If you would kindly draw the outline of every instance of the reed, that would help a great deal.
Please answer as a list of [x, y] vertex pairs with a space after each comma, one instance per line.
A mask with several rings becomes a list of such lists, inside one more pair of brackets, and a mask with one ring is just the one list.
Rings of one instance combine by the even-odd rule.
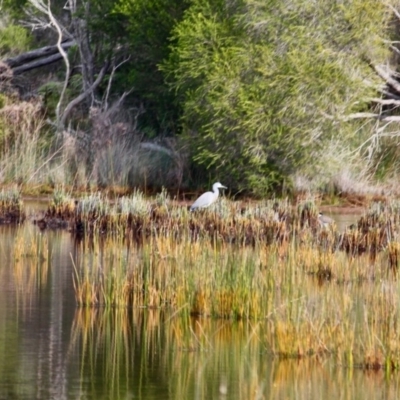
[[176, 241], [163, 235], [152, 236], [140, 246], [110, 237], [92, 241], [90, 250], [82, 248], [81, 257], [76, 264], [75, 285], [77, 304], [82, 307], [123, 308], [153, 308], [177, 311], [181, 314], [220, 318], [224, 320], [247, 320], [267, 326], [261, 337], [266, 353], [283, 358], [297, 358], [334, 355], [342, 364], [370, 368], [398, 369], [400, 360], [400, 346], [395, 339], [399, 334], [400, 312], [396, 307], [397, 286], [394, 278], [397, 268], [394, 264], [395, 244], [377, 253], [373, 260], [367, 252], [352, 258], [342, 251], [327, 251], [318, 241], [304, 242], [294, 237], [290, 242], [267, 245], [258, 242], [255, 246], [243, 246], [228, 244], [222, 239], [201, 238]]
[[25, 214], [23, 210], [23, 203], [21, 197], [20, 190], [16, 187], [12, 187], [7, 189], [2, 189], [0, 192], [0, 224], [4, 224], [17, 223], [23, 222], [25, 218]]
[[109, 234], [125, 236], [140, 240], [159, 235], [171, 236], [177, 239], [190, 237], [195, 239], [204, 237], [221, 238], [226, 242], [233, 243], [251, 245], [258, 241], [271, 243], [277, 240], [284, 241], [294, 232], [309, 226], [316, 232], [318, 225], [316, 208], [311, 209], [306, 202], [293, 209], [287, 200], [277, 201], [267, 201], [248, 205], [223, 199], [218, 204], [197, 213], [190, 213], [187, 208], [176, 202], [172, 202], [164, 190], [153, 199], [146, 199], [141, 191], [136, 191], [132, 194], [112, 201], [100, 193], [91, 194], [75, 201], [73, 205], [70, 199], [57, 193], [44, 218], [44, 224], [50, 225], [58, 225], [52, 221], [61, 219], [67, 222], [70, 229], [77, 234], [100, 235]]
[[[354, 226], [339, 233], [334, 226], [324, 227], [318, 222], [317, 209], [312, 202], [304, 202], [293, 208], [284, 200], [245, 206], [223, 200], [212, 209], [199, 213], [189, 213], [187, 209], [172, 203], [164, 197], [151, 204], [138, 191], [130, 197], [107, 203], [99, 194], [79, 201], [74, 212], [74, 218], [79, 217], [85, 233], [79, 259], [75, 260], [74, 282], [77, 304], [81, 307], [90, 307], [135, 309], [142, 308], [169, 310], [188, 316], [208, 317], [237, 321], [246, 320], [265, 326], [258, 335], [268, 355], [283, 358], [324, 357], [334, 355], [342, 364], [372, 369], [398, 370], [400, 365], [400, 346], [396, 339], [400, 334], [400, 312], [396, 306], [398, 292], [396, 282], [399, 259], [400, 206], [395, 202], [372, 205]], [[186, 346], [197, 349], [193, 341]]]

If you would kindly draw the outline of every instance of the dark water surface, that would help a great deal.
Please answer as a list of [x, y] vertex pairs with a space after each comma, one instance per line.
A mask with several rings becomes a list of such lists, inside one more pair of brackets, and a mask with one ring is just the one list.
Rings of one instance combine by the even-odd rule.
[[193, 319], [188, 323], [173, 314], [155, 310], [112, 310], [76, 308], [73, 283], [74, 261], [78, 259], [81, 249], [68, 232], [48, 231], [41, 233], [28, 221], [21, 227], [0, 227], [0, 399], [274, 399], [400, 399], [400, 373], [385, 376], [384, 372], [366, 372], [346, 368], [329, 359], [279, 360], [273, 358], [258, 343], [254, 328], [255, 322], [236, 322]]

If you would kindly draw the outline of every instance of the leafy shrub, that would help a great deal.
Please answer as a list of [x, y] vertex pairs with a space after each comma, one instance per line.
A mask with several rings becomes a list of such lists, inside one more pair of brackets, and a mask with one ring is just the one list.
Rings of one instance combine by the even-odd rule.
[[178, 23], [174, 31], [171, 57], [161, 66], [183, 104], [183, 140], [190, 149], [195, 165], [207, 167], [214, 176], [220, 176], [229, 187], [250, 188], [255, 193], [261, 194], [285, 182], [299, 169], [312, 166], [324, 152], [325, 145], [338, 140], [351, 151], [356, 149], [369, 134], [368, 130], [358, 131], [364, 122], [350, 121], [344, 118], [347, 114], [368, 109], [370, 97], [376, 96], [381, 81], [370, 66], [384, 62], [388, 55], [385, 44], [382, 39], [388, 22], [387, 6], [380, 2], [355, 0], [347, 2], [345, 8], [341, 1], [326, 0], [315, 2], [305, 0], [277, 1], [247, 0], [230, 2], [198, 0], [192, 3], [182, 22]]
[[21, 52], [28, 50], [31, 44], [31, 37], [28, 30], [20, 26], [16, 25], [8, 25], [0, 30], [0, 56], [10, 56], [15, 55]]

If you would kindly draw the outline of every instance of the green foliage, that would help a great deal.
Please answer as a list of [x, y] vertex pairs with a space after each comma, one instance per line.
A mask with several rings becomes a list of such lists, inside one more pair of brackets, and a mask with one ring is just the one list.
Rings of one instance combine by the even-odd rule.
[[4, 96], [6, 95], [0, 93], [0, 109], [4, 107], [7, 104], [8, 100], [7, 96]]
[[176, 23], [181, 19], [184, 11], [188, 5], [188, 0], [121, 0], [114, 11], [124, 15], [128, 21], [126, 26], [130, 51], [130, 61], [121, 70], [120, 78], [122, 85], [126, 86], [128, 81], [130, 87], [134, 87], [136, 100], [145, 107], [146, 113], [142, 115], [139, 122], [141, 127], [147, 127], [148, 132], [152, 130], [174, 132], [176, 128], [176, 123], [179, 106], [174, 101], [175, 95], [169, 92], [162, 73], [159, 69], [159, 64], [168, 57], [171, 32]]
[[[127, 101], [135, 114], [138, 109], [146, 111], [134, 116], [138, 122], [134, 128], [147, 138], [181, 134], [182, 154], [188, 154], [193, 162], [191, 178], [207, 181], [221, 180], [231, 188], [262, 194], [276, 188], [290, 186], [293, 176], [299, 172], [308, 180], [318, 175], [322, 185], [344, 165], [348, 165], [351, 156], [371, 135], [372, 123], [344, 118], [350, 113], [369, 110], [371, 100], [382, 81], [371, 67], [388, 61], [386, 40], [395, 29], [388, 3], [370, 0], [325, 0], [311, 2], [306, 0], [231, 0], [93, 0], [76, 3], [77, 11], [71, 18], [80, 20], [89, 29], [88, 38], [93, 57], [94, 75], [107, 59], [119, 66], [112, 78], [109, 104], [127, 90], [134, 89]], [[126, 162], [116, 156], [126, 142], [117, 144], [110, 153], [98, 155], [102, 161], [97, 177], [99, 182], [109, 182], [111, 174], [118, 181], [139, 182], [153, 180], [165, 185], [165, 171], [173, 168], [175, 160], [165, 154], [154, 157], [153, 152], [139, 152], [128, 168], [122, 168]], [[29, 48], [29, 35], [24, 28], [9, 24], [0, 35], [0, 52], [20, 52]], [[39, 88], [49, 117], [53, 117], [63, 83], [48, 82]], [[81, 76], [72, 75], [62, 107], [82, 91]], [[26, 4], [26, 0], [4, 0], [2, 4], [10, 15], [17, 15]], [[74, 111], [73, 120], [82, 128], [87, 122], [87, 104], [82, 103]], [[68, 49], [72, 70], [82, 61], [78, 46]], [[379, 171], [385, 173], [398, 152], [379, 154], [384, 164]], [[51, 6], [55, 18], [60, 18], [65, 1], [53, 0]], [[93, 94], [98, 100], [108, 88], [109, 74]], [[56, 69], [52, 79], [58, 76], [63, 80], [65, 72], [62, 68]], [[129, 148], [126, 159], [132, 158]]]
[[27, 50], [28, 50], [31, 44], [31, 38], [28, 31], [24, 28], [20, 26], [14, 25], [9, 25], [4, 28], [0, 30], [0, 56], [11, 56]]
[[16, 20], [24, 16], [24, 9], [26, 6], [28, 2], [28, 0], [2, 0], [1, 5], [1, 11], [7, 12], [14, 20]]
[[116, 0], [94, 0], [90, 2], [89, 15], [86, 15], [86, 3], [81, 4], [81, 8], [79, 9], [78, 16], [85, 18], [91, 31], [97, 35], [92, 38], [92, 43], [102, 43], [102, 49], [111, 52], [116, 44], [125, 44], [127, 41], [127, 36], [128, 20], [125, 14], [121, 12], [120, 8], [124, 1]]
[[345, 7], [341, 1], [310, 2], [305, 0], [279, 1], [244, 0], [231, 2], [198, 0], [186, 11], [184, 19], [174, 28], [172, 51], [169, 59], [162, 67], [183, 105], [183, 122], [184, 136], [196, 164], [205, 166], [231, 186], [250, 188], [260, 194], [285, 180], [298, 169], [308, 165], [323, 154], [324, 146], [332, 140], [341, 140], [354, 148], [363, 139], [355, 134], [358, 125], [343, 118], [346, 114], [366, 109], [380, 82], [368, 64], [383, 62], [387, 55], [382, 38], [387, 22], [386, 5], [372, 1], [351, 0]]
[[62, 82], [56, 82], [50, 81], [41, 86], [38, 90], [38, 92], [42, 97], [43, 104], [46, 110], [47, 115], [51, 117], [55, 117], [55, 112], [62, 90], [62, 86], [63, 86]]
[[[49, 81], [41, 86], [38, 90], [38, 92], [42, 97], [43, 104], [46, 109], [47, 115], [53, 117], [55, 116], [55, 110], [59, 101], [63, 86], [62, 82]], [[79, 95], [82, 85], [82, 76], [77, 74], [72, 76], [71, 75], [67, 89], [65, 93], [64, 102], [64, 106], [71, 100], [75, 97]]]

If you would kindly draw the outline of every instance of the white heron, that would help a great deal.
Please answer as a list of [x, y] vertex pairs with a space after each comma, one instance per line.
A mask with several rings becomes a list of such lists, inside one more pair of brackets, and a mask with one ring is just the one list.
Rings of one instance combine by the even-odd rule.
[[192, 205], [190, 209], [190, 211], [196, 210], [196, 209], [200, 208], [204, 208], [208, 207], [212, 204], [218, 199], [219, 193], [219, 189], [227, 189], [227, 187], [223, 186], [221, 183], [217, 182], [212, 185], [213, 190], [211, 193], [211, 191], [203, 193]]
[[329, 226], [334, 224], [335, 222], [333, 219], [325, 215], [320, 212], [318, 216], [318, 220], [321, 226], [321, 227], [325, 228]]

